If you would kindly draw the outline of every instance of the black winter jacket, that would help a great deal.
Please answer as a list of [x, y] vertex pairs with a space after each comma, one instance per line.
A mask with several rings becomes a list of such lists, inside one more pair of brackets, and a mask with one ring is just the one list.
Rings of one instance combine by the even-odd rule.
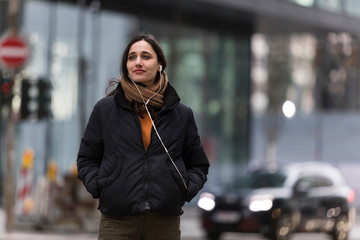
[[192, 111], [189, 107], [182, 104], [174, 88], [169, 83], [164, 95], [164, 105], [154, 121], [160, 135], [171, 156], [184, 179], [188, 188], [186, 189], [180, 176], [165, 151], [154, 130], [151, 131], [151, 139], [149, 147], [146, 151], [142, 139], [141, 123], [138, 116], [126, 100], [120, 84], [115, 95], [103, 98], [94, 106], [81, 142], [77, 160], [79, 178], [83, 181], [86, 188], [94, 198], [99, 198], [99, 210], [104, 214], [114, 216], [124, 216], [141, 212], [148, 210], [171, 216], [182, 215], [182, 207], [186, 201], [190, 201], [200, 191], [207, 179], [209, 163], [200, 140]]

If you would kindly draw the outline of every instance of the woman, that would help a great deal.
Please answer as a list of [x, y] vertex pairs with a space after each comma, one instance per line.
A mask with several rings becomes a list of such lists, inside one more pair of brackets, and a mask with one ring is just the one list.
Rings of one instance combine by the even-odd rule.
[[160, 46], [153, 36], [149, 34], [138, 34], [130, 41], [123, 54], [121, 66], [121, 79], [115, 90], [96, 104], [91, 115], [81, 143], [77, 161], [79, 177], [94, 198], [99, 198], [99, 209], [101, 213], [99, 232], [99, 239], [104, 240], [120, 239], [149, 240], [173, 240], [180, 239], [180, 216], [183, 212], [182, 207], [186, 201], [190, 202], [203, 186], [207, 179], [209, 163], [200, 141], [192, 110], [181, 102], [175, 90], [169, 83], [165, 71], [167, 64], [164, 54]]

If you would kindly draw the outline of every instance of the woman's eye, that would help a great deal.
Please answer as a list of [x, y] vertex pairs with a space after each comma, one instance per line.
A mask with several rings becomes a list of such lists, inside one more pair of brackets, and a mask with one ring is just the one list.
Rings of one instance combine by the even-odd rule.
[[148, 56], [144, 55], [146, 56], [143, 56], [144, 59], [150, 59], [152, 57]]
[[129, 56], [128, 58], [129, 60], [133, 60], [137, 57], [133, 56]]

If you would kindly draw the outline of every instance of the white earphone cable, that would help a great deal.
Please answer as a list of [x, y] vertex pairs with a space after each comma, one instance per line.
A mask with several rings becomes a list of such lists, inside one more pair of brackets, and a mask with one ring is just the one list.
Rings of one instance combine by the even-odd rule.
[[[151, 121], [153, 127], [159, 140], [168, 156], [176, 170], [180, 177], [186, 190], [188, 189], [187, 185], [181, 173], [175, 163], [162, 140], [159, 133], [158, 132], [150, 113], [148, 109], [147, 105], [152, 98], [160, 92], [161, 88], [161, 80], [158, 81], [160, 81], [160, 85], [158, 91], [154, 94], [145, 102], [145, 100], [140, 90], [135, 82], [128, 76], [129, 78], [135, 86], [141, 97], [143, 101], [144, 105], [144, 106]], [[160, 73], [161, 75], [161, 72]]]

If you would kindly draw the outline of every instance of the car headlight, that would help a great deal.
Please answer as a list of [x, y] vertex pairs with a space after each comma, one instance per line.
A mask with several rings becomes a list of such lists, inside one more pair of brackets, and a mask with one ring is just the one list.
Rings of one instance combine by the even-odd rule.
[[249, 205], [249, 209], [254, 212], [265, 211], [267, 211], [271, 209], [273, 205], [273, 196], [271, 195], [255, 195], [250, 198]]
[[215, 197], [214, 195], [210, 193], [205, 192], [201, 194], [199, 199], [197, 203], [198, 206], [203, 209], [207, 211], [210, 211], [214, 209], [215, 205]]

